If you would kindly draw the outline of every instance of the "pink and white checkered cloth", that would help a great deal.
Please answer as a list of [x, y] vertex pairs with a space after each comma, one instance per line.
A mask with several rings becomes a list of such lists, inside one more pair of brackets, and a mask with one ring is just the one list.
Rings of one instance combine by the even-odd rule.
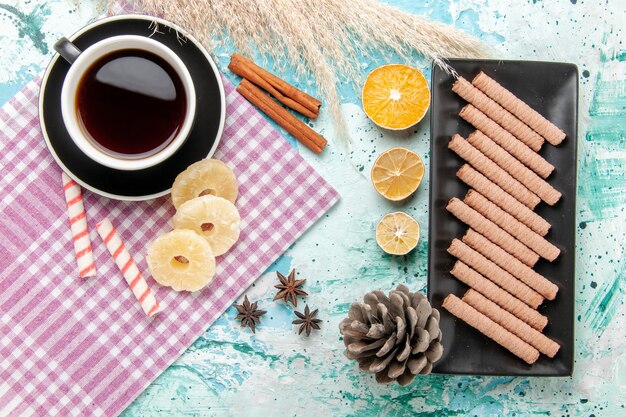
[[145, 202], [123, 202], [110, 200], [85, 191], [84, 199], [98, 273], [96, 277], [85, 279], [78, 278], [60, 178], [60, 170], [45, 146], [37, 114], [38, 81], [32, 82], [0, 110], [0, 167], [1, 171], [0, 262], [0, 416], [116, 416], [212, 324], [215, 319], [282, 253], [338, 200], [338, 195], [249, 103], [225, 80], [227, 116], [224, 134], [215, 156], [234, 169], [240, 183], [240, 195], [237, 202], [242, 218], [242, 233], [239, 241], [229, 253], [219, 259], [216, 277], [209, 287], [196, 294], [177, 293], [147, 278], [163, 310], [155, 319], [147, 318], [107, 251], [95, 235], [95, 223], [106, 217], [111, 219], [141, 269], [147, 273], [145, 257], [147, 243], [171, 227], [169, 221], [174, 210], [167, 197]]

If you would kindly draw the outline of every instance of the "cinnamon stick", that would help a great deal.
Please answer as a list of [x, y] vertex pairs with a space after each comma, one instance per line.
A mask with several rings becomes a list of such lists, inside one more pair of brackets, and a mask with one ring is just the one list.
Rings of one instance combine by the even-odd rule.
[[317, 154], [320, 154], [328, 142], [320, 135], [293, 115], [288, 111], [273, 100], [248, 80], [243, 79], [237, 87], [237, 91], [250, 102], [266, 114], [279, 125], [286, 130], [307, 147]]
[[305, 93], [244, 57], [236, 53], [231, 56], [231, 61], [228, 68], [236, 74], [256, 85], [262, 88], [272, 95], [280, 102], [292, 109], [310, 118], [315, 118], [318, 116], [320, 107], [322, 103], [317, 99]]

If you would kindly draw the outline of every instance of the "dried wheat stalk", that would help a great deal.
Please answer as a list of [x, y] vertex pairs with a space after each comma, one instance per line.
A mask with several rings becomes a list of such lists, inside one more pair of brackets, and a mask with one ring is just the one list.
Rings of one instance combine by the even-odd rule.
[[376, 50], [391, 50], [407, 61], [414, 51], [428, 58], [447, 71], [452, 71], [443, 58], [487, 58], [486, 47], [479, 40], [459, 30], [372, 0], [256, 0], [252, 1], [232, 0], [136, 0], [136, 7], [144, 12], [162, 17], [182, 26], [211, 49], [219, 42], [232, 42], [237, 50], [251, 57], [253, 48], [283, 66], [292, 65], [299, 75], [311, 74], [314, 78], [320, 94], [332, 113], [337, 137], [348, 137], [341, 113], [339, 96], [336, 87], [339, 77], [357, 82], [362, 78], [360, 63]]

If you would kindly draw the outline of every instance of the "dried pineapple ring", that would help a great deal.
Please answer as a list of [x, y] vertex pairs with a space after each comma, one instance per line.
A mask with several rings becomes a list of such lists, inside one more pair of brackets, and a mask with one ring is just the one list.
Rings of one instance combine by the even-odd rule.
[[216, 256], [222, 255], [232, 247], [239, 238], [240, 230], [240, 216], [238, 211], [234, 204], [223, 198], [209, 195], [205, 195], [188, 201], [181, 205], [173, 217], [174, 229], [189, 229], [194, 231], [207, 240]]
[[177, 229], [163, 235], [154, 240], [150, 245], [147, 252], [147, 262], [152, 275], [159, 284], [172, 287], [175, 291], [196, 291], [202, 289], [211, 282], [214, 276], [216, 267], [215, 257], [209, 243], [192, 230]]
[[184, 171], [177, 176], [172, 187], [171, 194], [174, 206], [178, 209], [183, 203], [197, 197], [207, 195], [212, 195], [224, 198], [234, 203], [238, 195], [238, 183], [235, 174], [224, 162], [214, 159], [204, 159], [191, 165]]

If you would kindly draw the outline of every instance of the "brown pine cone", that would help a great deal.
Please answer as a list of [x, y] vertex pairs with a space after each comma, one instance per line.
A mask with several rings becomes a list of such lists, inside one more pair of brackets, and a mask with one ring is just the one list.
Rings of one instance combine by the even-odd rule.
[[346, 348], [345, 355], [350, 359], [355, 359], [362, 371], [376, 374], [376, 380], [380, 383], [389, 383], [395, 380], [403, 387], [411, 383], [417, 374], [426, 375], [431, 372], [433, 363], [441, 358], [443, 351], [439, 321], [440, 315], [438, 310], [432, 308], [425, 296], [419, 292], [411, 293], [406, 285], [400, 285], [387, 296], [382, 291], [372, 291], [364, 296], [364, 304], [353, 303], [349, 310], [348, 317], [341, 322], [339, 326]]

